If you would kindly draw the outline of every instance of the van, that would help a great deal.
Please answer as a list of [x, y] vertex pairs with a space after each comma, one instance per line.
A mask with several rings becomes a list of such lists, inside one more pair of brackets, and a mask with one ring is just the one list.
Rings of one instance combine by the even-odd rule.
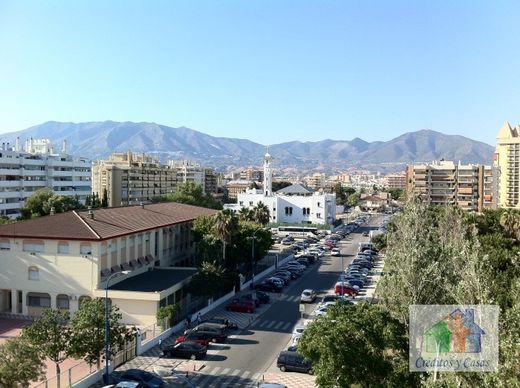
[[293, 371], [307, 373], [312, 375], [314, 373], [311, 362], [305, 360], [303, 356], [295, 351], [282, 351], [279, 355], [277, 359], [277, 366], [282, 372], [289, 371]]

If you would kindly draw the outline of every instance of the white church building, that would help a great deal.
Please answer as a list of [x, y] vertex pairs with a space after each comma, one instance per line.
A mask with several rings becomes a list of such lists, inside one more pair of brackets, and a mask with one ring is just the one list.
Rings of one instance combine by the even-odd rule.
[[244, 207], [249, 208], [253, 208], [260, 202], [268, 206], [270, 213], [270, 223], [293, 224], [321, 224], [330, 225], [335, 221], [336, 213], [336, 198], [335, 194], [316, 192], [300, 184], [294, 184], [272, 193], [272, 156], [267, 152], [264, 157], [264, 169], [263, 190], [250, 189], [243, 193], [237, 193], [237, 204], [224, 204], [224, 208], [237, 212]]

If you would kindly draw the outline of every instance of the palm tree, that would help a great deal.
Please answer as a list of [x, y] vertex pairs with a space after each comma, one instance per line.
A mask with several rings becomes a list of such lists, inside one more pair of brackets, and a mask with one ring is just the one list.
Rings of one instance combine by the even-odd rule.
[[269, 223], [270, 219], [270, 213], [269, 209], [267, 205], [260, 201], [257, 204], [253, 209], [253, 220], [258, 223], [262, 225], [266, 225]]
[[252, 219], [252, 212], [247, 207], [243, 207], [239, 210], [238, 214], [239, 220], [244, 221], [251, 221]]
[[222, 261], [225, 266], [226, 263], [226, 245], [230, 242], [233, 235], [237, 233], [238, 227], [238, 223], [237, 219], [234, 215], [230, 210], [226, 209], [226, 210], [219, 211], [216, 215], [216, 219], [213, 232], [214, 232], [216, 238], [218, 238], [222, 243]]
[[504, 210], [500, 218], [500, 222], [503, 227], [508, 234], [515, 239], [518, 240], [520, 239], [520, 212], [515, 209], [508, 208]]

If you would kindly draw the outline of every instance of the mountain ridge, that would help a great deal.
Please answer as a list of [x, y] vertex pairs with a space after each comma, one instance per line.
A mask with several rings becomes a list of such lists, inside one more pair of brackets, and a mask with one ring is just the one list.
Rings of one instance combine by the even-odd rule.
[[[69, 153], [80, 156], [87, 156], [93, 160], [106, 158], [113, 152], [124, 152], [129, 151], [157, 155], [161, 160], [172, 159], [188, 159], [219, 170], [228, 171], [247, 166], [261, 166], [266, 146], [244, 139], [211, 136], [183, 126], [176, 128], [149, 122], [120, 122], [107, 120], [100, 122], [89, 122], [79, 123], [50, 121], [19, 131], [1, 134], [2, 142], [14, 143], [17, 136], [23, 141], [30, 138], [49, 138], [57, 147], [63, 140], [67, 141]], [[269, 145], [270, 152], [274, 157], [276, 168], [282, 169], [286, 168], [309, 172], [316, 171], [323, 171], [323, 165], [327, 166], [328, 172], [343, 171], [350, 167], [392, 170], [387, 166], [395, 165], [398, 170], [407, 163], [433, 161], [441, 158], [468, 163], [490, 164], [494, 148], [490, 145], [458, 135], [448, 135], [428, 129], [423, 129], [405, 133], [387, 141], [378, 141], [368, 142], [358, 137], [351, 140], [292, 141]]]

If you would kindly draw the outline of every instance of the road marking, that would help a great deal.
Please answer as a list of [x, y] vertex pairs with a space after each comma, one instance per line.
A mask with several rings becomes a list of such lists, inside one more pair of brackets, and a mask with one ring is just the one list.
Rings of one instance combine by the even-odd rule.
[[221, 375], [227, 375], [231, 369], [229, 368], [225, 368], [221, 373]]
[[288, 330], [291, 326], [292, 324], [290, 322], [286, 322], [281, 329], [283, 331], [284, 331]]
[[275, 325], [277, 321], [271, 321], [267, 326], [266, 328], [270, 329], [271, 327]]
[[261, 373], [255, 373], [252, 377], [251, 379], [256, 382], [257, 381], [260, 379], [261, 375]]
[[222, 367], [217, 367], [219, 366], [212, 368], [211, 371], [207, 372], [207, 373], [212, 375], [216, 375], [221, 368]]
[[241, 378], [243, 379], [247, 379], [250, 374], [250, 372], [248, 371], [244, 371], [246, 372], [242, 373]]
[[264, 326], [269, 322], [264, 320], [263, 321], [262, 320], [258, 326], [259, 328], [260, 326], [260, 328]]
[[277, 330], [284, 324], [283, 320], [282, 322], [277, 323], [275, 327], [273, 328], [276, 330]]

